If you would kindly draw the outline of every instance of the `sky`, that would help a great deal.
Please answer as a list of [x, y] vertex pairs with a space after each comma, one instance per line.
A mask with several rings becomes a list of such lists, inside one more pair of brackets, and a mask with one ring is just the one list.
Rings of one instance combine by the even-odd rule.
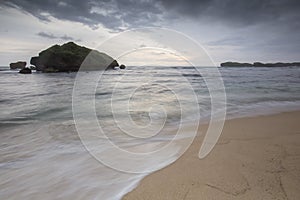
[[[165, 28], [176, 31], [195, 41], [201, 46], [216, 65], [226, 61], [252, 62], [256, 61], [265, 62], [287, 62], [300, 61], [300, 0], [294, 0], [169, 0], [103, 0], [99, 1], [93, 0], [5, 0], [0, 0], [0, 66], [6, 66], [11, 62], [22, 60], [29, 61], [32, 56], [54, 44], [62, 44], [69, 41], [73, 41], [77, 44], [96, 49], [105, 41], [110, 40], [126, 31], [147, 27]], [[122, 60], [128, 65], [146, 65], [150, 63], [154, 65], [184, 65], [183, 61], [169, 52], [160, 52], [156, 50], [143, 49], [141, 44], [141, 49], [132, 53]], [[129, 38], [121, 42], [120, 46], [128, 45], [134, 41]]]

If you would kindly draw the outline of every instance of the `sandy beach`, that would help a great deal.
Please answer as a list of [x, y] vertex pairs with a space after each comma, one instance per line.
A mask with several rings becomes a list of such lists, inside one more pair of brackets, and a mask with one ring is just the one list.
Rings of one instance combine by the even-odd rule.
[[[300, 112], [289, 112], [273, 115], [227, 120], [220, 139], [218, 143], [210, 154], [205, 158], [201, 160], [198, 157], [199, 148], [202, 142], [204, 134], [200, 134], [196, 138], [191, 146], [180, 159], [167, 167], [148, 176], [142, 180], [138, 187], [122, 198], [125, 200], [181, 200], [218, 199], [222, 200], [227, 199], [282, 199], [296, 200], [300, 198]], [[200, 127], [199, 133], [204, 132], [207, 126], [204, 125]]]

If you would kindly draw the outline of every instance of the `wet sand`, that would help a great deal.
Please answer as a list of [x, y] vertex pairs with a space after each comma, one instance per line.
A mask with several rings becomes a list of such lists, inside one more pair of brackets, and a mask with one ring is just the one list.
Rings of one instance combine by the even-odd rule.
[[[300, 112], [290, 112], [273, 115], [227, 120], [220, 139], [211, 153], [205, 158], [201, 160], [198, 157], [199, 148], [202, 142], [204, 134], [200, 134], [182, 157], [172, 164], [159, 171], [152, 174], [143, 179], [137, 188], [122, 198], [126, 200], [184, 200], [215, 199], [219, 200], [234, 199], [283, 199], [296, 200], [300, 199]], [[199, 132], [205, 132], [207, 125], [200, 126]]]

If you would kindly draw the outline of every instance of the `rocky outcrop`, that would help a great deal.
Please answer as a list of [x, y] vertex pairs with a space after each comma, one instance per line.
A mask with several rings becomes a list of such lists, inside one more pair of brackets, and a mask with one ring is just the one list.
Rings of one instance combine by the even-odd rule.
[[221, 68], [222, 67], [285, 67], [300, 66], [300, 62], [286, 63], [280, 63], [282, 62], [274, 63], [268, 63], [254, 62], [253, 64], [249, 63], [230, 62], [220, 63]]
[[24, 61], [17, 61], [19, 62], [11, 63], [10, 64], [10, 69], [21, 69], [25, 68], [27, 63]]
[[24, 68], [20, 70], [19, 73], [24, 74], [31, 74], [32, 72], [30, 68]]
[[78, 45], [72, 42], [67, 43], [62, 45], [55, 45], [39, 53], [39, 56], [31, 58], [30, 63], [35, 66], [37, 71], [48, 72], [71, 72], [78, 71], [82, 64], [84, 66], [83, 70], [101, 70], [112, 69], [117, 66], [119, 66], [118, 62], [111, 57], [104, 53], [81, 46]]

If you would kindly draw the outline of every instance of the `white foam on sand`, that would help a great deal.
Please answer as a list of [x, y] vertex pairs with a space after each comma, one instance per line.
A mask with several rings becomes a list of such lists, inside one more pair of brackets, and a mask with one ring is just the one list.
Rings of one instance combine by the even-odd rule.
[[[121, 199], [121, 197], [135, 188], [138, 184], [148, 173], [138, 174], [119, 172], [104, 165], [89, 154], [81, 143], [75, 132], [74, 125], [70, 122], [65, 122], [35, 127], [26, 125], [6, 131], [1, 137], [2, 144], [1, 148], [0, 183], [1, 188], [0, 199], [113, 199]], [[164, 167], [176, 160], [176, 155], [161, 162], [160, 166], [155, 166], [156, 169]], [[149, 148], [154, 148], [161, 142], [165, 143], [169, 139], [157, 139], [153, 141], [153, 145], [148, 144]], [[153, 159], [146, 163], [134, 163], [148, 167], [151, 171]], [[144, 151], [145, 144], [140, 145], [132, 143], [132, 149], [139, 148]], [[109, 154], [109, 149], [101, 146], [98, 151], [106, 151], [108, 156], [118, 156]]]

